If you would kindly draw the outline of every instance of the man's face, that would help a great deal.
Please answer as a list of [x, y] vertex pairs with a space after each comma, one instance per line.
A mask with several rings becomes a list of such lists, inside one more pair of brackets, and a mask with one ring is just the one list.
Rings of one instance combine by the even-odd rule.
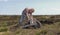
[[35, 11], [32, 9], [27, 10], [30, 12], [28, 13], [32, 13], [31, 14]]

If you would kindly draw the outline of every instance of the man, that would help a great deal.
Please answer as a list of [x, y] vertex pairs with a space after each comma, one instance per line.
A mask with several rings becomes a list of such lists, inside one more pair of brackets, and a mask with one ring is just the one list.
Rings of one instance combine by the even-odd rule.
[[22, 24], [22, 23], [27, 17], [28, 21], [27, 19], [28, 23], [30, 20], [30, 23], [33, 23], [33, 18], [32, 14], [34, 11], [34, 9], [32, 8], [25, 8], [22, 13], [20, 21], [21, 26]]
[[[24, 25], [22, 24], [25, 19], [27, 18], [27, 22], [29, 22], [29, 24], [22, 27], [24, 28], [32, 26], [36, 27], [39, 26], [40, 28], [41, 23], [34, 18], [33, 18], [32, 14], [34, 11], [34, 9], [32, 8], [25, 8], [22, 13], [20, 21], [20, 25]], [[37, 23], [38, 23], [38, 24], [37, 25]]]

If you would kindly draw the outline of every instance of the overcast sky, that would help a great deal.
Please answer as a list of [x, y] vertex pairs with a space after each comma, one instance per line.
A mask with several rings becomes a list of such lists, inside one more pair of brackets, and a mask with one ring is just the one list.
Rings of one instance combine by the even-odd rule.
[[0, 0], [0, 15], [21, 15], [22, 12], [24, 8], [29, 7], [30, 9], [30, 7], [35, 9], [35, 13], [34, 11], [33, 15], [60, 15], [60, 0]]

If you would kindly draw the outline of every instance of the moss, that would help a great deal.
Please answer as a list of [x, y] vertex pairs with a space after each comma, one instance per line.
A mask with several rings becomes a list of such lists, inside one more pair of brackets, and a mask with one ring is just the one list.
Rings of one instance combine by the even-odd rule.
[[8, 30], [7, 28], [1, 27], [0, 30], [0, 32], [4, 32]]
[[40, 35], [40, 32], [36, 32], [36, 35]]

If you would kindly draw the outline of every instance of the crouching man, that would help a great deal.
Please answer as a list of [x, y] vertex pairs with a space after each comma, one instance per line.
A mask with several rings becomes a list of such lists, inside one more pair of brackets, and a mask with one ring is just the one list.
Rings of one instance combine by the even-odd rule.
[[[20, 25], [21, 25], [24, 27], [22, 28], [34, 27], [35, 28], [36, 27], [40, 27], [41, 25], [41, 23], [39, 21], [34, 18], [33, 18], [32, 14], [34, 11], [34, 9], [32, 8], [25, 8], [22, 13], [20, 21]], [[22, 25], [23, 21], [27, 18], [27, 20], [28, 24], [26, 25], [23, 26], [23, 23]]]

